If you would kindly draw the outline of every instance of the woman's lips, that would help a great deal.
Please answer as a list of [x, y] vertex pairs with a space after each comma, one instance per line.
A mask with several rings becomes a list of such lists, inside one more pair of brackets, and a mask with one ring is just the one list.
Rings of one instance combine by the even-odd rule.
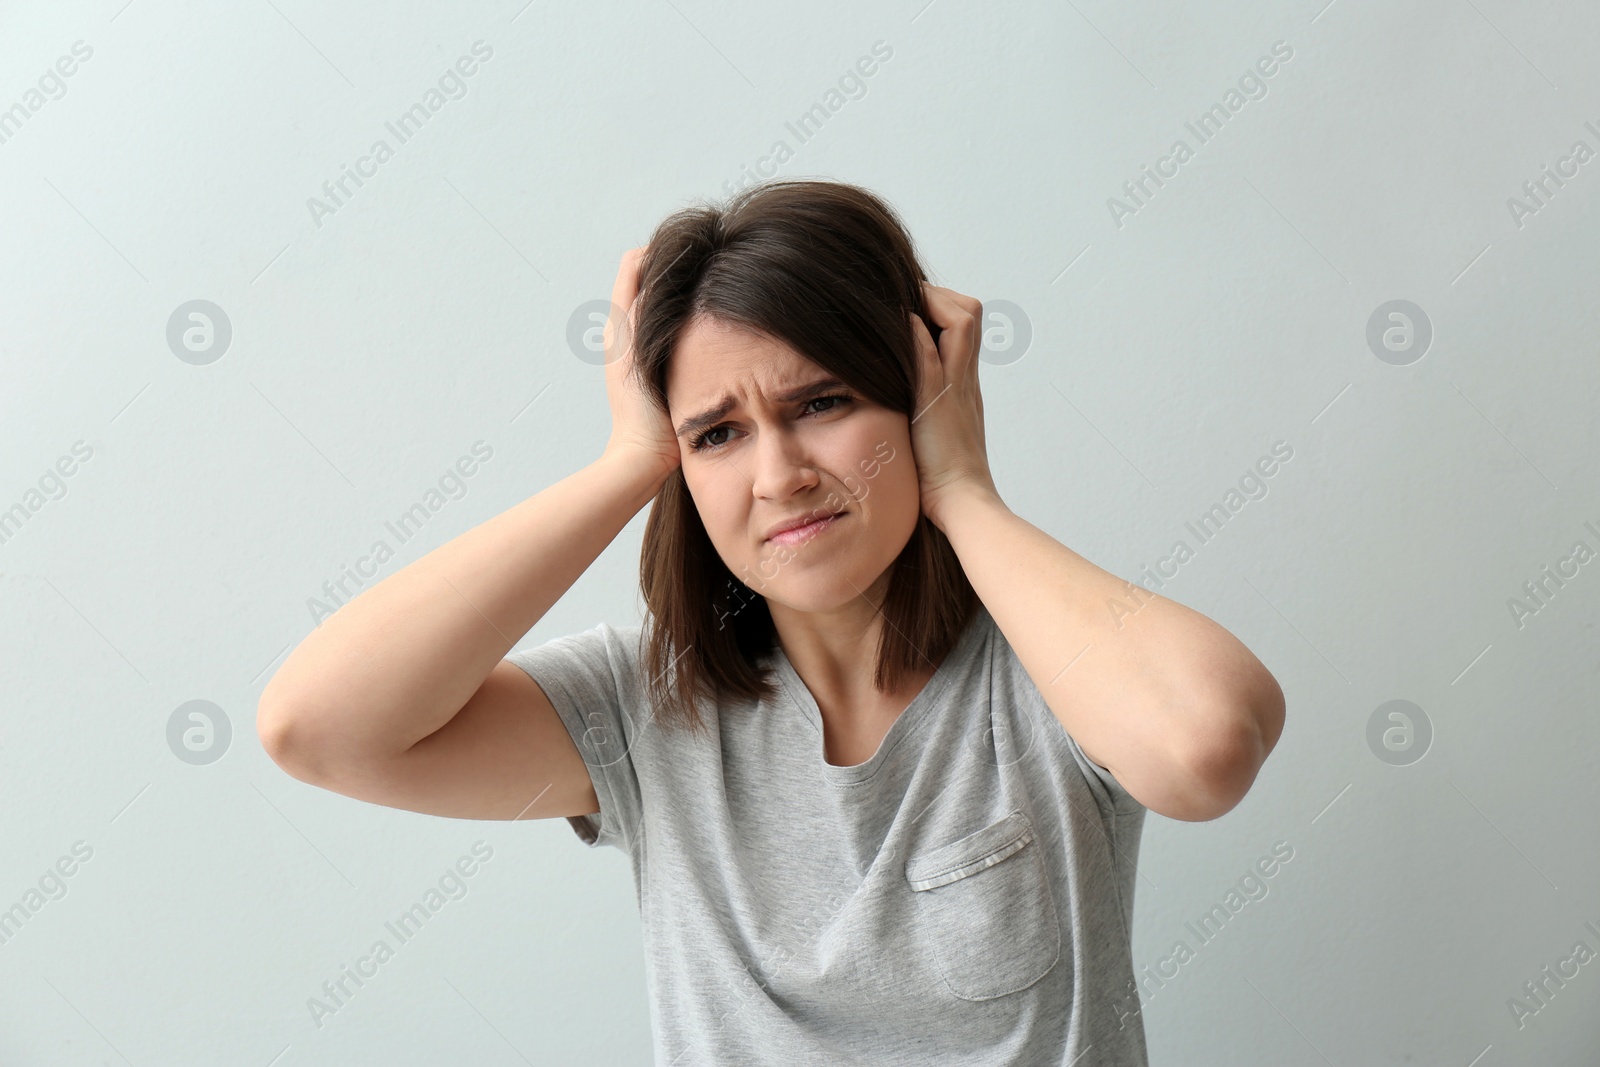
[[768, 544], [791, 545], [802, 543], [835, 525], [848, 512], [840, 512], [800, 527], [779, 533], [768, 539]]

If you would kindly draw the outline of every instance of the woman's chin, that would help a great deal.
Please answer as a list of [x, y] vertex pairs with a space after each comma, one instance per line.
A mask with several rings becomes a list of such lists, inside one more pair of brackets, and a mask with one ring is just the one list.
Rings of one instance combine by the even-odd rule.
[[859, 607], [861, 601], [879, 582], [873, 578], [857, 577], [832, 569], [826, 574], [783, 574], [768, 582], [765, 588], [756, 587], [756, 591], [766, 598], [770, 605], [781, 605], [791, 611], [810, 614], [826, 614]]

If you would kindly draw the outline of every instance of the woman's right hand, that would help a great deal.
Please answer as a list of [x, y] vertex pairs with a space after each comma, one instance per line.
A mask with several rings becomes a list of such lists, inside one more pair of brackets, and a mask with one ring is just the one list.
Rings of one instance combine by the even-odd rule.
[[603, 330], [606, 387], [612, 415], [612, 430], [604, 454], [630, 456], [651, 464], [660, 464], [663, 477], [668, 476], [682, 463], [680, 449], [669, 419], [661, 412], [632, 379], [634, 360], [632, 340], [640, 282], [640, 269], [646, 246], [625, 251], [613, 288], [612, 311]]

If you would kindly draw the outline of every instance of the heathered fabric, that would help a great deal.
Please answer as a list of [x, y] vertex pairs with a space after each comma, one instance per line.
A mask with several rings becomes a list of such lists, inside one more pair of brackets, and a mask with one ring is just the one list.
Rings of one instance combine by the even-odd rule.
[[506, 656], [541, 684], [587, 763], [600, 813], [568, 820], [587, 845], [619, 847], [631, 857], [642, 925], [657, 1067], [976, 1065], [1146, 1067], [1147, 1057], [1130, 953], [1135, 866], [1145, 808], [1085, 755], [1055, 717], [981, 603], [952, 652], [889, 730], [873, 757], [854, 767], [826, 763], [818, 705], [780, 648], [760, 661], [776, 672], [780, 696], [772, 703], [733, 701], [701, 707], [713, 729], [704, 739], [654, 723], [644, 697], [639, 626], [598, 626]]

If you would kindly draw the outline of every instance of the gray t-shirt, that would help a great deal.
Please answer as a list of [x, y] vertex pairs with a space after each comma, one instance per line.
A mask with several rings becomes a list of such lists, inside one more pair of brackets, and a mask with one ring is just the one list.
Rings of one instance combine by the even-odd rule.
[[875, 1065], [1145, 1067], [1147, 1056], [1130, 949], [1135, 866], [1145, 809], [1104, 769], [1091, 762], [1057, 720], [982, 604], [954, 648], [865, 763], [841, 767], [825, 762], [819, 707], [780, 648], [760, 661], [775, 670], [780, 694], [773, 704], [731, 700], [700, 709], [713, 728], [703, 739], [656, 724], [644, 698], [639, 626], [597, 627], [506, 656], [540, 683], [590, 768], [600, 813], [569, 819], [586, 844], [624, 849], [631, 858], [642, 924], [657, 1067]]

